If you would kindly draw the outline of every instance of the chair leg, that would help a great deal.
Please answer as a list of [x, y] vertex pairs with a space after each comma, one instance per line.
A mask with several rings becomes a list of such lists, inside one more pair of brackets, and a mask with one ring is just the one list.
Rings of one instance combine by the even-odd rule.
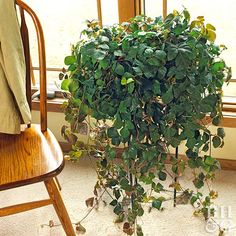
[[74, 230], [70, 219], [64, 204], [60, 193], [57, 186], [56, 181], [53, 177], [52, 179], [51, 179], [44, 181], [46, 187], [50, 197], [53, 203], [53, 205], [58, 216], [62, 225], [67, 236], [75, 236], [75, 232]]
[[61, 192], [62, 188], [59, 181], [57, 177], [55, 177], [56, 183], [58, 187], [58, 188]]

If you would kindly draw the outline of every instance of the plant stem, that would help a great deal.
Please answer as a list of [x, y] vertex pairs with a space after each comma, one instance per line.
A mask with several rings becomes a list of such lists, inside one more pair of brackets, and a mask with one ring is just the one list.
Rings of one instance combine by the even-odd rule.
[[[133, 176], [131, 172], [129, 174], [130, 185], [133, 187]], [[131, 195], [131, 206], [133, 210], [134, 204], [134, 196], [132, 192]], [[129, 168], [130, 170], [131, 168], [131, 164]]]
[[[176, 207], [176, 202], [177, 192], [176, 188], [174, 188], [174, 207]], [[175, 157], [177, 161], [178, 159], [178, 147], [176, 147], [175, 152]], [[174, 182], [177, 183], [177, 174], [174, 179]]]
[[83, 220], [85, 220], [88, 216], [94, 209], [98, 204], [102, 197], [106, 191], [106, 188], [99, 197], [97, 203], [94, 204], [94, 205], [87, 213], [83, 218], [76, 223], [74, 224], [76, 225], [80, 224]]

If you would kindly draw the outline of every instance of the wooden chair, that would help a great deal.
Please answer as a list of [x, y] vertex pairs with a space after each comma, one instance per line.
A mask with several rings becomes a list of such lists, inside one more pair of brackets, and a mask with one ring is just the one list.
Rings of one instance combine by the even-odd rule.
[[26, 82], [28, 101], [31, 107], [30, 69], [30, 62], [29, 47], [28, 32], [25, 20], [24, 13], [25, 11], [32, 19], [36, 29], [38, 42], [40, 75], [40, 125], [35, 124], [31, 124], [25, 131], [18, 135], [0, 134], [0, 191], [39, 182], [44, 182], [49, 195], [49, 199], [42, 200], [24, 203], [8, 207], [0, 208], [0, 216], [5, 216], [26, 211], [51, 204], [52, 203], [65, 231], [67, 236], [74, 236], [75, 233], [60, 193], [58, 183], [56, 177], [62, 170], [64, 166], [64, 160], [62, 151], [54, 135], [47, 129], [46, 88], [46, 70], [45, 49], [43, 33], [41, 25], [34, 11], [21, 0], [15, 1], [19, 5], [21, 20], [21, 34], [24, 47], [26, 61], [27, 75]]

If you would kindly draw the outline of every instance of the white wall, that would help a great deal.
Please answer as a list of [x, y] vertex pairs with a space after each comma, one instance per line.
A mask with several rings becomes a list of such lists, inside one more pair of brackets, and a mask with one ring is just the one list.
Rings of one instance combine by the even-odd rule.
[[[64, 113], [62, 113], [48, 112], [48, 127], [54, 134], [58, 140], [58, 141], [62, 142], [66, 142], [65, 141], [61, 136], [61, 127], [67, 122], [64, 119]], [[40, 121], [40, 116], [39, 111], [33, 111], [32, 114], [32, 119], [33, 123], [39, 123]]]

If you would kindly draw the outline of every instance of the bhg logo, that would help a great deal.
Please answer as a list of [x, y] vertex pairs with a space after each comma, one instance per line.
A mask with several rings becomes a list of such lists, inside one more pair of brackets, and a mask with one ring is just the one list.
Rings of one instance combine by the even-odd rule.
[[214, 218], [208, 220], [206, 225], [205, 228], [208, 233], [214, 233], [219, 231], [219, 229], [226, 231], [224, 232], [229, 232], [235, 230], [236, 230], [236, 226], [233, 221], [232, 218], [232, 210], [231, 206], [213, 206], [215, 213]]

